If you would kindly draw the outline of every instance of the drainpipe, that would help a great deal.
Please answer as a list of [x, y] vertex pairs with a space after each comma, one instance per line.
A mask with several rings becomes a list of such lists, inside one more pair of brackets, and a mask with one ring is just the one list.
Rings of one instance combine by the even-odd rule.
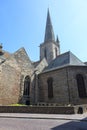
[[36, 80], [37, 76], [35, 72], [34, 75], [34, 105], [36, 101], [36, 83], [37, 81]]
[[67, 81], [68, 91], [69, 103], [69, 105], [71, 101], [70, 100], [70, 91], [68, 79], [69, 79], [68, 71], [68, 67], [67, 66], [66, 71]]
[[37, 103], [37, 99], [38, 101], [37, 97], [37, 93], [38, 89], [37, 91], [38, 87], [38, 70], [35, 70], [34, 73], [34, 104]]

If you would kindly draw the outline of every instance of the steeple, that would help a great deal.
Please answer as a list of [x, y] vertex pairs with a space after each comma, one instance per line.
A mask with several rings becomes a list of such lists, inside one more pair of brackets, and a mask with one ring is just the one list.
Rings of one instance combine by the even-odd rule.
[[60, 54], [60, 43], [58, 37], [57, 37], [56, 41], [55, 38], [53, 28], [50, 16], [49, 10], [48, 8], [47, 16], [46, 25], [45, 34], [44, 41], [41, 45], [40, 43], [40, 60], [42, 60], [44, 58], [47, 60], [48, 64]]
[[45, 35], [44, 42], [55, 41], [55, 38], [52, 24], [50, 15], [49, 10], [48, 8], [47, 16], [46, 27], [45, 31]]

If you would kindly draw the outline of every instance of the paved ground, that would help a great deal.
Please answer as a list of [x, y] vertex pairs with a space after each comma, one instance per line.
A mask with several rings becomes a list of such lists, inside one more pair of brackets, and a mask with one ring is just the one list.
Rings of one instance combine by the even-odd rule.
[[17, 113], [19, 114], [14, 113], [16, 114], [10, 113], [0, 113], [0, 130], [87, 130], [87, 113], [80, 115], [77, 114], [73, 115], [60, 115], [56, 114], [58, 115], [50, 114], [21, 114]]

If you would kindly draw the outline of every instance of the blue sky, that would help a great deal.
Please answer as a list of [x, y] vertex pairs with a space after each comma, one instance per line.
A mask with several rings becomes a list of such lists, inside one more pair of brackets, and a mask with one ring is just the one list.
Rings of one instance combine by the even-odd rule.
[[3, 49], [7, 51], [12, 53], [19, 49], [19, 48], [24, 47], [26, 50], [31, 60], [35, 61], [39, 59], [39, 46], [44, 40], [45, 27], [46, 23], [47, 12], [48, 6], [49, 8], [52, 22], [54, 30], [55, 36], [58, 34], [60, 42], [61, 48], [61, 53], [63, 53], [67, 51], [71, 51], [79, 58], [83, 61], [87, 61], [86, 53], [87, 51], [87, 0], [0, 0], [0, 42], [3, 43]]

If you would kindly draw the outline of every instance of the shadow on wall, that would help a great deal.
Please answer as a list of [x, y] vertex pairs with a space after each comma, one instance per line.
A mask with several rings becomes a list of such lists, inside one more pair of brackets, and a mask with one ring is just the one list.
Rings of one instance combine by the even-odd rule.
[[[51, 128], [51, 130], [87, 130], [87, 118], [84, 119], [83, 120], [74, 120], [74, 121], [70, 121], [69, 123], [66, 119], [66, 123], [63, 124], [59, 126], [56, 126], [57, 127]], [[61, 120], [61, 119], [60, 119]], [[68, 123], [67, 123], [68, 122]]]

